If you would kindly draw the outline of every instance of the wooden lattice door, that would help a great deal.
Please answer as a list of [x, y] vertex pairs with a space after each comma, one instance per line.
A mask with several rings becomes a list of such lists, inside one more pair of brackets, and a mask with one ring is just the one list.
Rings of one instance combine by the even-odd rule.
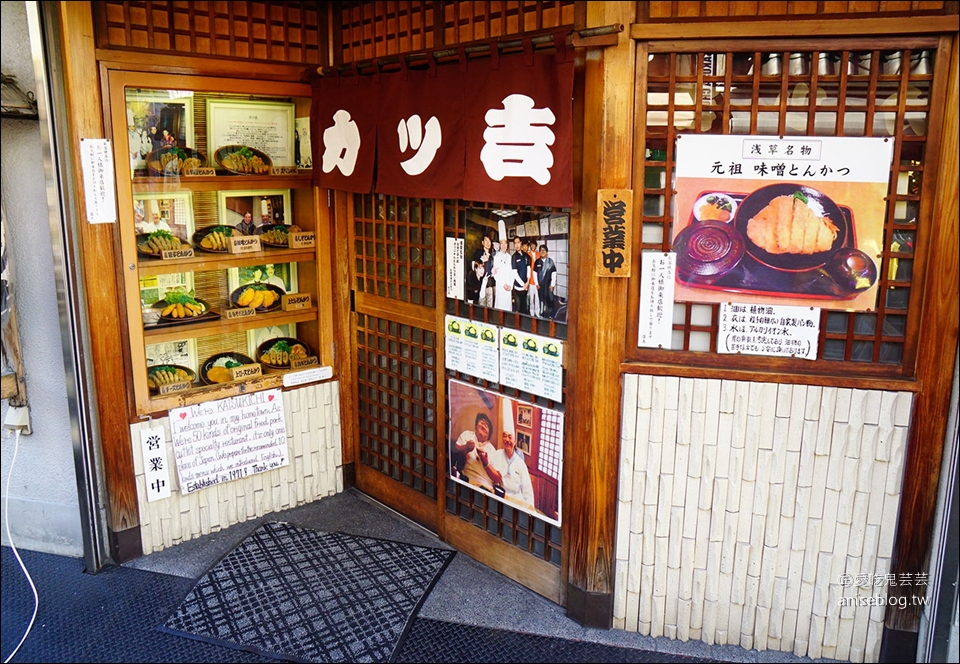
[[442, 489], [442, 364], [438, 377], [437, 294], [438, 260], [436, 221], [433, 200], [371, 194], [352, 196], [347, 213], [351, 223], [349, 243], [355, 340], [354, 361], [356, 392], [356, 487], [434, 531], [438, 530], [439, 512], [438, 497]]

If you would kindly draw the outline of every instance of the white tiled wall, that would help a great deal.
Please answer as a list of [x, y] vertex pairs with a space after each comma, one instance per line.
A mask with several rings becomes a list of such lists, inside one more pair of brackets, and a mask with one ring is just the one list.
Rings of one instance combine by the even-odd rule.
[[882, 606], [842, 607], [840, 596], [885, 596], [885, 588], [848, 583], [843, 574], [887, 574], [893, 547], [912, 394], [763, 383], [626, 375], [624, 385], [616, 560], [615, 627], [648, 635], [791, 652], [798, 656], [877, 662], [885, 610]]
[[[341, 492], [343, 488], [339, 391], [339, 382], [327, 382], [282, 393], [290, 463], [286, 466], [259, 474], [181, 495], [176, 473], [168, 417], [132, 425], [131, 431], [140, 515], [140, 523], [143, 552], [148, 554], [265, 514], [293, 507]], [[139, 430], [161, 423], [166, 433], [167, 457], [172, 485], [170, 498], [147, 502]]]

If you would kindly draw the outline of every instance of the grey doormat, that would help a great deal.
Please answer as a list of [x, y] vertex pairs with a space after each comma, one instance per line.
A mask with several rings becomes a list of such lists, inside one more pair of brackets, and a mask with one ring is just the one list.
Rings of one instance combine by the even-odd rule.
[[162, 631], [290, 661], [319, 662], [390, 662], [424, 599], [455, 554], [451, 551], [338, 533], [325, 533], [276, 522], [262, 525], [203, 575], [163, 626]]

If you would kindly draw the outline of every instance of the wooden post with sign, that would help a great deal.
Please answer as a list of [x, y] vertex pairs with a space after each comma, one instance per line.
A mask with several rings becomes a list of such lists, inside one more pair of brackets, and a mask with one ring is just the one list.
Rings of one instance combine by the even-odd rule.
[[596, 216], [599, 226], [600, 240], [597, 244], [600, 253], [597, 259], [597, 277], [631, 277], [632, 237], [632, 213], [633, 191], [629, 189], [599, 189], [597, 193], [597, 207]]

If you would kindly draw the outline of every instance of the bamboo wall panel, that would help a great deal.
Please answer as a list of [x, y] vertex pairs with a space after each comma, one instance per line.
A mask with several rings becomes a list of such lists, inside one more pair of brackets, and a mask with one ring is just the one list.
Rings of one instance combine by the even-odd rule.
[[[911, 393], [629, 375], [625, 376], [621, 442], [614, 626], [648, 635], [791, 652], [795, 655], [858, 662], [878, 660], [885, 606], [840, 606], [841, 598], [869, 598], [886, 594], [894, 543], [912, 399]], [[908, 583], [912, 596], [926, 595], [926, 579], [915, 573]]]
[[[254, 518], [314, 501], [343, 491], [343, 469], [339, 407], [339, 382], [328, 382], [282, 393], [290, 463], [286, 466], [183, 495], [179, 491], [168, 417], [130, 425], [130, 437], [134, 460], [143, 553], [149, 554]], [[171, 494], [169, 498], [148, 502], [139, 431], [158, 425], [164, 428], [166, 440], [166, 456], [171, 480]]]
[[212, 2], [208, 1], [190, 2], [169, 0], [137, 2], [93, 2], [99, 47], [141, 50], [188, 56], [219, 56], [233, 59], [326, 65], [326, 9], [323, 2]]
[[936, 0], [847, 0], [810, 0], [804, 1], [762, 0], [744, 1], [710, 0], [693, 1], [689, 0], [654, 0], [649, 2], [638, 2], [638, 15], [651, 22], [707, 19], [714, 20], [741, 20], [745, 18], [778, 18], [832, 15], [849, 15], [856, 18], [885, 16], [908, 13], [912, 15], [945, 13], [947, 3]]

